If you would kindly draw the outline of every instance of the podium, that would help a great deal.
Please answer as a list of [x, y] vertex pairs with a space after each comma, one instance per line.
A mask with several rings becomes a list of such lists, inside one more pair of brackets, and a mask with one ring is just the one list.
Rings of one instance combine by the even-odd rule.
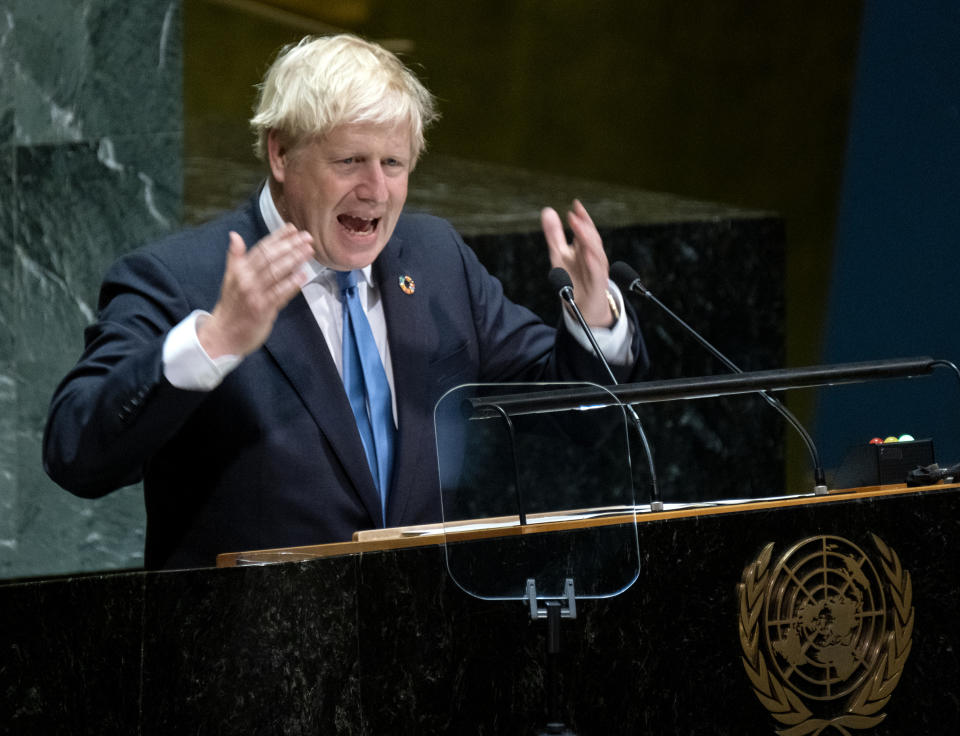
[[[221, 556], [222, 569], [121, 573], [27, 581], [0, 586], [0, 691], [4, 713], [0, 733], [437, 734], [528, 734], [543, 722], [543, 630], [518, 601], [485, 601], [466, 594], [449, 579], [444, 562], [443, 535], [404, 531], [351, 542], [290, 550], [308, 561], [281, 564], [232, 566], [248, 552]], [[567, 722], [577, 734], [814, 734], [822, 721], [834, 720], [852, 734], [948, 734], [960, 730], [960, 634], [955, 623], [960, 605], [960, 572], [955, 547], [960, 535], [960, 485], [886, 486], [828, 495], [691, 508], [637, 515], [641, 570], [635, 583], [618, 596], [578, 603], [578, 618], [564, 623], [560, 668]], [[548, 530], [515, 529], [510, 534], [567, 535], [620, 521], [616, 516], [558, 522]], [[496, 541], [496, 530], [463, 531], [463, 545], [472, 533]], [[860, 600], [860, 619], [848, 617], [854, 600]], [[806, 590], [791, 583], [791, 576], [805, 579]], [[790, 648], [798, 640], [810, 656]], [[843, 733], [831, 725], [821, 733]]]

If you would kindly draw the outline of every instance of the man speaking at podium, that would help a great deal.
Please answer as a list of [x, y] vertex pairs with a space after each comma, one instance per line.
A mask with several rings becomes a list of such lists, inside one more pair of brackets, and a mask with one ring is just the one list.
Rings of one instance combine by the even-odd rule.
[[[145, 565], [151, 569], [213, 565], [217, 553], [348, 540], [356, 529], [438, 522], [441, 516], [432, 411], [443, 392], [461, 383], [579, 379], [610, 382], [569, 314], [556, 330], [509, 300], [447, 221], [403, 212], [410, 175], [424, 146], [424, 129], [435, 117], [433, 97], [395, 56], [374, 44], [346, 35], [305, 40], [282, 51], [265, 76], [253, 124], [258, 155], [268, 166], [268, 180], [243, 207], [201, 227], [181, 232], [123, 257], [109, 269], [101, 288], [98, 319], [85, 333], [85, 352], [53, 396], [44, 439], [44, 466], [55, 481], [79, 496], [98, 497], [143, 479], [147, 514]], [[552, 265], [568, 270], [580, 308], [622, 380], [636, 377], [648, 362], [638, 327], [610, 282], [601, 239], [582, 204], [575, 202], [567, 219], [574, 240], [568, 243], [558, 213], [546, 208], [541, 216]]]

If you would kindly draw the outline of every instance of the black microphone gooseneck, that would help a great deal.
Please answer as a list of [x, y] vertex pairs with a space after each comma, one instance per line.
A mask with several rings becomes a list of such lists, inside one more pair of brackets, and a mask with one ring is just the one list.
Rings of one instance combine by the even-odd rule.
[[[707, 350], [733, 373], [742, 373], [744, 372], [704, 338], [701, 334], [688, 324], [661, 301], [644, 285], [636, 271], [623, 261], [616, 261], [611, 268], [611, 276], [621, 289], [641, 295], [651, 301], [698, 341]], [[761, 390], [757, 392], [798, 432], [805, 443], [812, 460], [815, 484], [814, 492], [817, 496], [828, 493], [824, 471], [819, 454], [810, 435], [793, 413], [789, 411], [785, 405], [769, 392]]]
[[[579, 325], [586, 335], [594, 352], [606, 370], [613, 385], [620, 385], [608, 362], [600, 349], [595, 337], [577, 305], [574, 297], [572, 280], [564, 268], [552, 268], [547, 277], [551, 284], [558, 292], [560, 296], [570, 307]], [[650, 511], [663, 511], [663, 503], [661, 499], [653, 461], [652, 450], [639, 418], [631, 404], [624, 404], [626, 409], [632, 421], [643, 446], [648, 462], [648, 471], [650, 475]]]

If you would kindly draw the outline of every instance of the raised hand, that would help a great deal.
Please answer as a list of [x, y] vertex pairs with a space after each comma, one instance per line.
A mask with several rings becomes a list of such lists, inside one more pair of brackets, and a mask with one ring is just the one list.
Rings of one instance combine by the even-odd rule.
[[573, 283], [576, 302], [588, 324], [592, 327], [610, 327], [614, 321], [607, 296], [609, 266], [600, 235], [583, 204], [578, 200], [574, 200], [571, 211], [567, 212], [567, 222], [573, 234], [573, 241], [568, 244], [560, 217], [555, 210], [549, 207], [542, 209], [541, 222], [548, 246], [551, 266], [564, 268], [569, 274]]
[[201, 345], [210, 357], [215, 358], [228, 354], [244, 356], [258, 349], [269, 336], [279, 312], [299, 291], [306, 279], [301, 267], [313, 255], [312, 238], [308, 232], [298, 230], [290, 223], [258, 241], [249, 251], [239, 233], [231, 232], [224, 277], [219, 299], [209, 318], [198, 323], [197, 334]]

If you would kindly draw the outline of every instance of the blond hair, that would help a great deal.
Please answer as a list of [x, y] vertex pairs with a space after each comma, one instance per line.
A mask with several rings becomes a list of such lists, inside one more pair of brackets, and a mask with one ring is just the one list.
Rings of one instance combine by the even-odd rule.
[[339, 125], [359, 123], [390, 124], [408, 123], [411, 133], [411, 153], [414, 163], [425, 146], [424, 130], [437, 116], [432, 95], [394, 54], [380, 46], [349, 34], [325, 37], [306, 37], [296, 44], [284, 47], [269, 69], [261, 85], [255, 113], [250, 123], [257, 136], [255, 151], [260, 160], [267, 160], [267, 138], [270, 130], [275, 130], [287, 137], [293, 146], [310, 137], [322, 137]]

